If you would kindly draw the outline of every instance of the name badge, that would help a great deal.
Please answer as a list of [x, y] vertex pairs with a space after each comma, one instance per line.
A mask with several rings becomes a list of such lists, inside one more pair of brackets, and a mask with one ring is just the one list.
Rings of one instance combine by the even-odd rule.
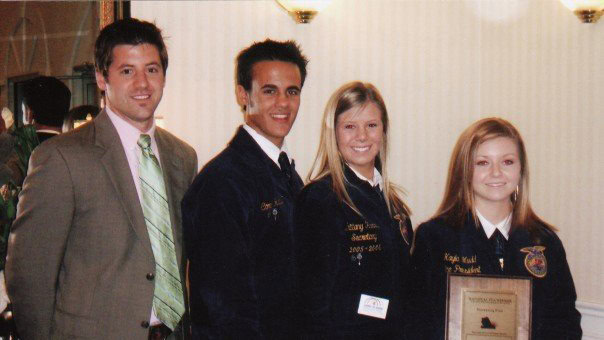
[[386, 317], [389, 301], [388, 299], [381, 298], [363, 294], [361, 294], [358, 310], [358, 314], [360, 314], [381, 319], [385, 319]]

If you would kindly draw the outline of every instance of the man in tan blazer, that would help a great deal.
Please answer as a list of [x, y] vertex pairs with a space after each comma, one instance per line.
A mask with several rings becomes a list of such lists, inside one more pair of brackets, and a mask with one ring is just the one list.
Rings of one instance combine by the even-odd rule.
[[[152, 24], [134, 19], [125, 19], [111, 24], [102, 30], [95, 46], [95, 55], [97, 84], [104, 93], [106, 106], [104, 111], [93, 121], [75, 130], [52, 139], [37, 148], [31, 158], [29, 170], [20, 198], [17, 217], [10, 236], [6, 274], [8, 289], [19, 334], [24, 339], [146, 339], [183, 338], [185, 301], [180, 202], [186, 190], [196, 173], [197, 161], [195, 151], [185, 143], [154, 124], [154, 112], [162, 96], [168, 59], [160, 30]], [[167, 322], [157, 304], [161, 271], [154, 241], [158, 237], [150, 232], [147, 198], [149, 190], [138, 177], [144, 167], [143, 155], [160, 167], [158, 178], [165, 188], [164, 199], [167, 224], [172, 232], [163, 234], [171, 248], [174, 267], [178, 266], [173, 276], [181, 305], [176, 323]], [[150, 145], [136, 144], [142, 135], [150, 135]]]

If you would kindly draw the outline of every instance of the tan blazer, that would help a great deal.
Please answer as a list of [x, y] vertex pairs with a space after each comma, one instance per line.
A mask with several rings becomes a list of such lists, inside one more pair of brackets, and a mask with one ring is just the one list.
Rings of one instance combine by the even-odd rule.
[[[153, 277], [149, 273], [155, 273], [154, 259], [141, 207], [124, 150], [117, 132], [106, 113], [102, 112], [95, 120], [73, 131], [51, 139], [37, 148], [32, 155], [28, 173], [20, 197], [17, 217], [10, 236], [6, 272], [7, 286], [18, 330], [23, 339], [147, 339], [148, 330], [142, 326], [150, 317], [154, 287]], [[197, 159], [195, 151], [189, 146], [161, 128], [157, 128], [155, 134], [168, 195], [177, 256], [182, 269], [185, 262], [182, 257], [181, 200], [197, 171]]]

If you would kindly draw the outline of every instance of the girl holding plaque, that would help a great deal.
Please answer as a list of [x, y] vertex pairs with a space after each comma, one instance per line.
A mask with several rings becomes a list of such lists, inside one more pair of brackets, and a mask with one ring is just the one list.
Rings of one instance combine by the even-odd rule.
[[[523, 140], [515, 127], [505, 120], [497, 118], [487, 118], [476, 122], [466, 129], [459, 138], [452, 154], [444, 197], [440, 206], [432, 219], [420, 225], [416, 231], [415, 247], [412, 257], [413, 276], [412, 299], [413, 321], [408, 330], [408, 337], [414, 339], [443, 339], [445, 332], [446, 301], [447, 295], [447, 273], [481, 274], [523, 277], [532, 277], [532, 316], [531, 339], [580, 339], [582, 334], [580, 326], [580, 313], [575, 309], [576, 293], [563, 246], [555, 232], [555, 228], [541, 219], [533, 211], [528, 199], [529, 177], [527, 156]], [[482, 320], [490, 328], [497, 326], [489, 320]]]
[[310, 182], [302, 191], [296, 204], [294, 234], [297, 280], [297, 288], [300, 294], [296, 309], [300, 311], [300, 332], [303, 338], [355, 339], [366, 338], [401, 339], [405, 321], [403, 305], [407, 298], [410, 247], [413, 235], [408, 208], [402, 200], [396, 188], [388, 179], [387, 167], [388, 135], [388, 114], [383, 100], [377, 89], [369, 83], [353, 82], [344, 85], [331, 96], [324, 112], [319, 150], [309, 177]]

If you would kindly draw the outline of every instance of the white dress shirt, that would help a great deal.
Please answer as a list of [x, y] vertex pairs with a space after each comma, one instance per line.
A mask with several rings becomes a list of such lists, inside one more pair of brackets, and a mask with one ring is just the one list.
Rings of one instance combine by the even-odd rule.
[[348, 165], [351, 170], [356, 174], [356, 176], [362, 180], [367, 181], [372, 187], [376, 187], [374, 186], [379, 184], [380, 190], [383, 190], [383, 179], [379, 171], [374, 167], [374, 173], [373, 180], [368, 179], [362, 175], [352, 167]]
[[509, 238], [509, 234], [511, 226], [512, 216], [512, 212], [503, 220], [496, 224], [494, 224], [489, 221], [476, 209], [476, 212], [480, 222], [488, 238], [490, 238], [497, 228], [505, 238], [507, 241]]
[[278, 160], [279, 156], [281, 152], [285, 152], [291, 164], [291, 158], [288, 154], [285, 140], [281, 148], [279, 148], [265, 137], [260, 134], [247, 124], [244, 124], [243, 127], [250, 135], [256, 142], [268, 157], [280, 168]]

